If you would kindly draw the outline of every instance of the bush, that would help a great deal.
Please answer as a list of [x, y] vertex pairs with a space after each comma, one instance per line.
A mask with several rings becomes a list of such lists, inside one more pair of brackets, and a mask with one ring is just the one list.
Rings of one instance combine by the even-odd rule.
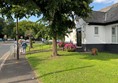
[[72, 43], [67, 43], [66, 45], [65, 43], [64, 49], [69, 52], [72, 52], [76, 50], [76, 45], [75, 45]]
[[59, 42], [58, 45], [60, 47], [64, 47], [65, 45], [65, 43], [63, 42]]

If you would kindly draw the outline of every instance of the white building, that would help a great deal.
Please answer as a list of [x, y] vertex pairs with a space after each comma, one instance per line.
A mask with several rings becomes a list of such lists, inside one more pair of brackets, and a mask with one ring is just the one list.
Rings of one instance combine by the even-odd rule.
[[[76, 18], [76, 29], [73, 29], [73, 32], [69, 34], [69, 36], [65, 38], [66, 43], [67, 42], [71, 41], [72, 42], [82, 49], [84, 50], [82, 51], [89, 51], [93, 48], [98, 48], [99, 52], [100, 51], [117, 52], [118, 54], [118, 3], [103, 9], [99, 11], [94, 11], [91, 13], [89, 18], [85, 19], [77, 17]], [[79, 49], [78, 50], [79, 52]]]

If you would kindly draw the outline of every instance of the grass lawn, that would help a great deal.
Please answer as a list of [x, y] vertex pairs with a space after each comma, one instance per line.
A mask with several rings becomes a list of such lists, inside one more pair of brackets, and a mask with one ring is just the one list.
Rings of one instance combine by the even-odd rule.
[[99, 53], [98, 56], [93, 56], [89, 54], [85, 53], [74, 52], [58, 51], [58, 53], [62, 56], [60, 56], [53, 58], [51, 56], [51, 51], [37, 51], [35, 54], [35, 50], [40, 50], [49, 49], [52, 47], [48, 45], [41, 45], [43, 46], [37, 45], [39, 46], [35, 45], [34, 44], [35, 48], [31, 49], [31, 54], [27, 54], [27, 57], [31, 65], [36, 72], [38, 76], [39, 79], [44, 83], [118, 83], [118, 54], [103, 53]]

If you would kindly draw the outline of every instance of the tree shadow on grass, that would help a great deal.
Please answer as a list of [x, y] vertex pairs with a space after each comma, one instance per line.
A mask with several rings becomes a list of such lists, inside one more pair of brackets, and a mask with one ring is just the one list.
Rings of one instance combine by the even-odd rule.
[[91, 67], [95, 66], [94, 65], [90, 65], [90, 66], [78, 67], [70, 69], [63, 70], [51, 72], [44, 74], [38, 77], [39, 78], [40, 78], [50, 75], [57, 73], [59, 73], [69, 71], [80, 69]]

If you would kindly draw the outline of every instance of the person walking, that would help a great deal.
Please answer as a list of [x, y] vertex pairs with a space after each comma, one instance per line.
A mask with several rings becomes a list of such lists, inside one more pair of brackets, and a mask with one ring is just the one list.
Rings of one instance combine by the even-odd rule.
[[22, 45], [23, 41], [23, 39], [19, 39], [18, 41], [19, 51], [20, 56], [21, 55], [23, 51]]
[[26, 54], [27, 43], [25, 41], [23, 42], [22, 43], [23, 54]]

